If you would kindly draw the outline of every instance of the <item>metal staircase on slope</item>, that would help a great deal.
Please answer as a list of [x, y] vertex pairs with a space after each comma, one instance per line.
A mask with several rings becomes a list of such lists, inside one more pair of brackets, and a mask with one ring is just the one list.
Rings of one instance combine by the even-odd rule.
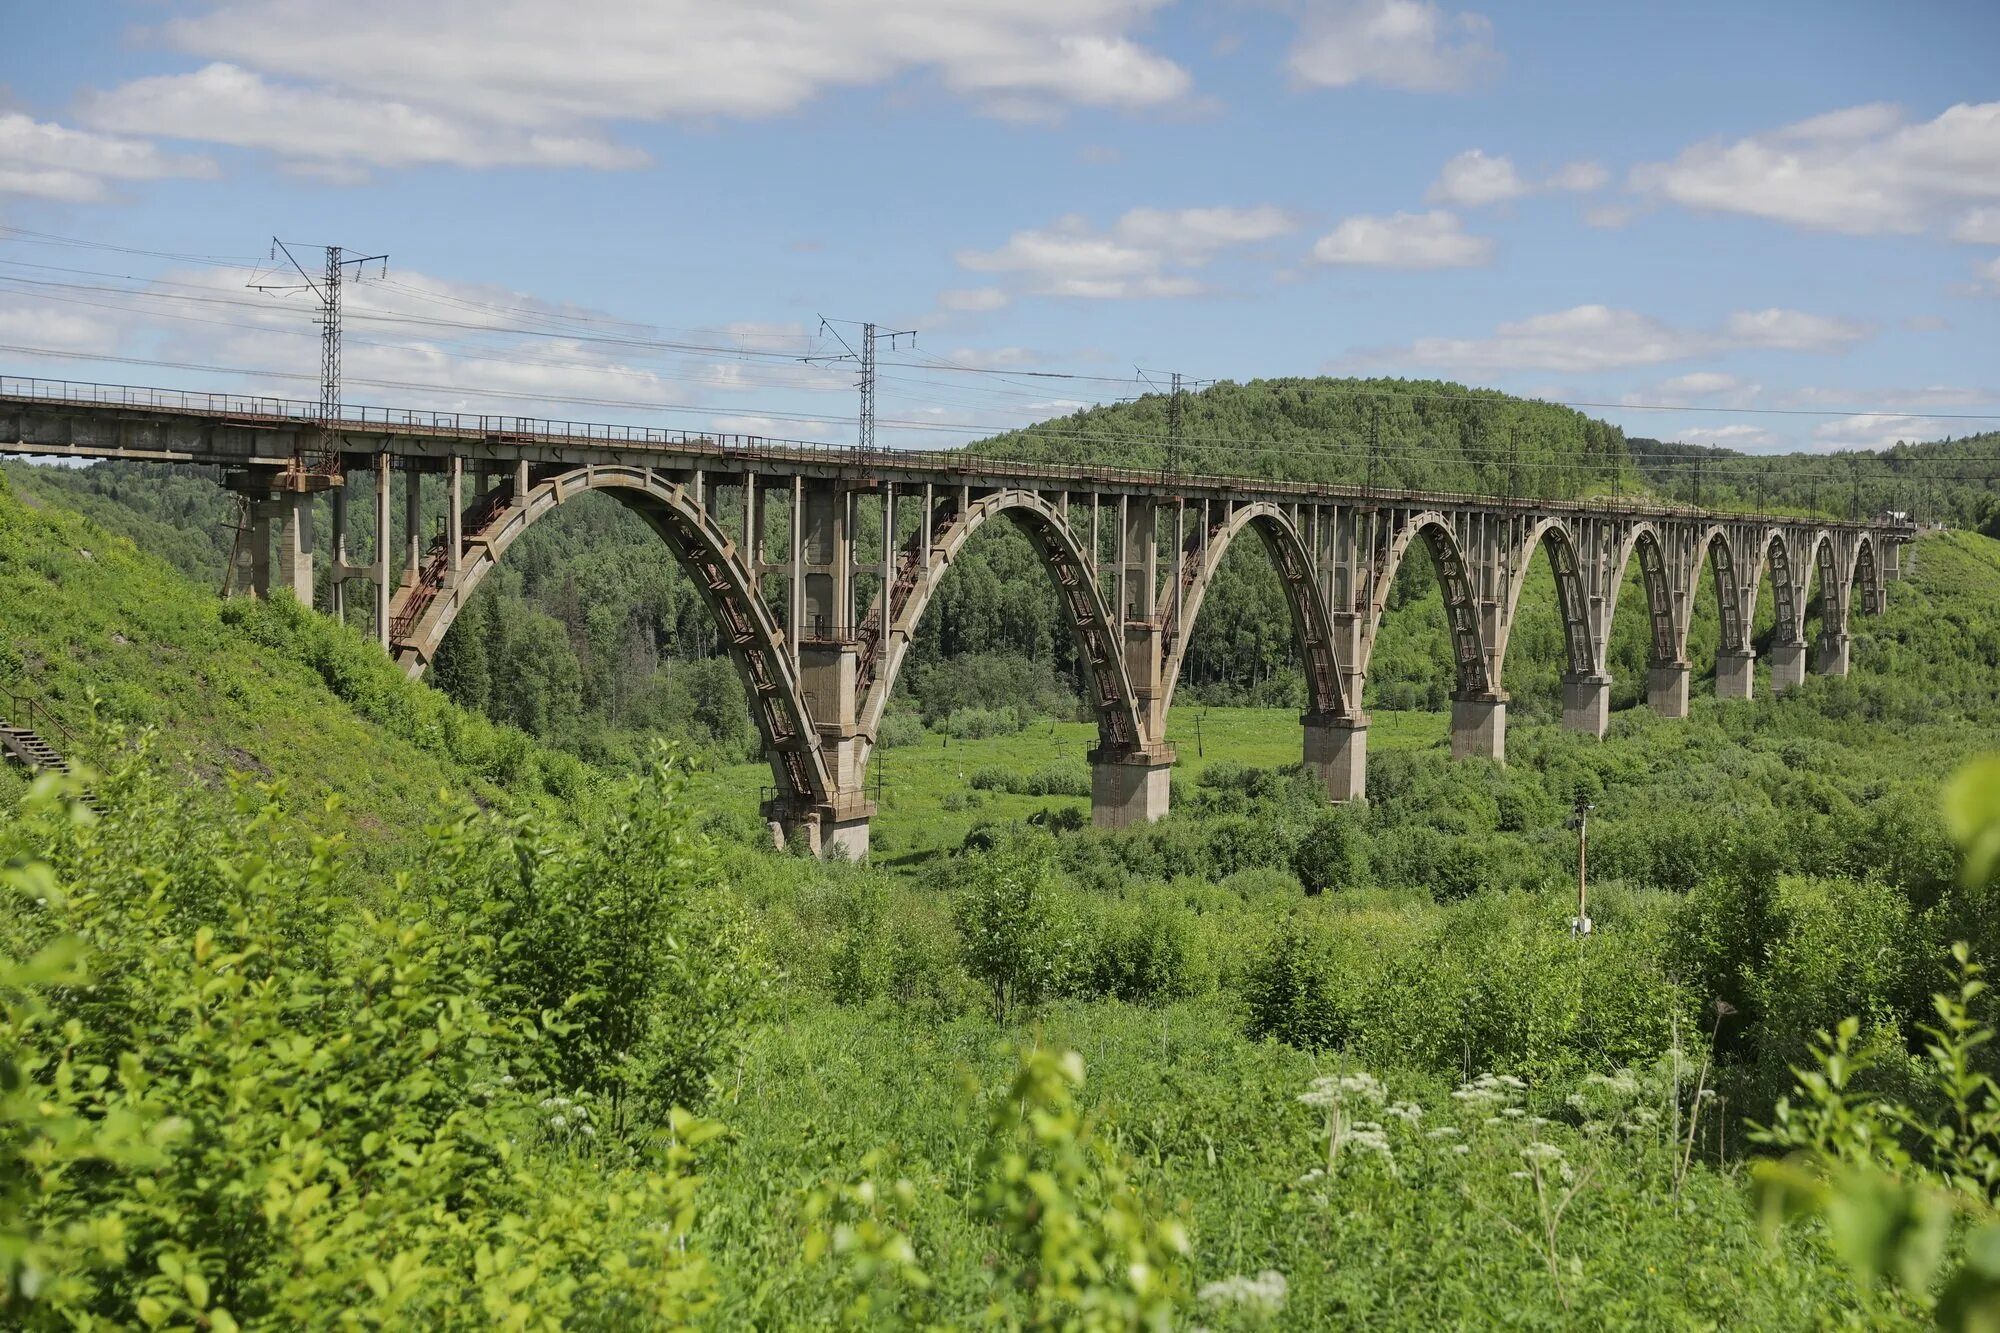
[[[18, 723], [34, 720], [50, 727], [73, 747], [75, 737], [37, 698], [9, 691], [5, 696], [9, 718], [0, 718], [0, 755], [25, 767], [32, 776], [48, 770], [66, 776], [72, 771], [68, 759], [37, 730]], [[85, 791], [80, 799], [93, 809], [101, 808], [94, 792]]]

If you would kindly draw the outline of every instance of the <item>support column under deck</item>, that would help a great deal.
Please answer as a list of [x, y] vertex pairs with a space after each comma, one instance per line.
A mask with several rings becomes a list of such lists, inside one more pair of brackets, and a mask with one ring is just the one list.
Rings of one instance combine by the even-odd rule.
[[1812, 664], [1814, 674], [1825, 676], [1844, 677], [1849, 674], [1851, 637], [1847, 632], [1821, 635], [1815, 647]]
[[1806, 649], [1802, 642], [1774, 642], [1769, 653], [1772, 683], [1772, 692], [1774, 697], [1804, 682]]
[[1166, 749], [1111, 755], [1093, 749], [1088, 756], [1092, 772], [1092, 821], [1097, 828], [1117, 828], [1155, 821], [1168, 814], [1174, 752]]
[[1449, 749], [1454, 759], [1480, 757], [1505, 763], [1506, 695], [1494, 694], [1453, 698]]
[[1648, 672], [1648, 703], [1654, 712], [1665, 718], [1684, 719], [1689, 716], [1689, 695], [1690, 665], [1684, 662], [1651, 663]]
[[1716, 691], [1718, 699], [1733, 700], [1746, 700], [1753, 697], [1755, 653], [1748, 650], [1739, 652], [1724, 650], [1718, 654], [1716, 672]]
[[1562, 678], [1562, 726], [1567, 730], [1588, 734], [1600, 739], [1607, 733], [1610, 707], [1611, 680], [1607, 675], [1597, 674], [1580, 675], [1566, 674]]
[[1347, 718], [1307, 714], [1302, 719], [1304, 730], [1303, 764], [1306, 770], [1320, 781], [1332, 801], [1340, 803], [1366, 800], [1366, 757], [1368, 726], [1367, 717]]

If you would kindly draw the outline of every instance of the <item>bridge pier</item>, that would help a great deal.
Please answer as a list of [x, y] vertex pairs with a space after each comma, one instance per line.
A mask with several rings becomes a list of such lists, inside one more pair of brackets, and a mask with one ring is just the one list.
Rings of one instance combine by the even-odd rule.
[[1365, 718], [1328, 717], [1309, 713], [1301, 718], [1304, 729], [1303, 763], [1306, 770], [1321, 782], [1330, 800], [1340, 803], [1366, 800], [1366, 759], [1368, 724]]
[[1846, 631], [1820, 635], [1813, 656], [1812, 669], [1815, 674], [1823, 676], [1845, 677], [1849, 674], [1851, 637]]
[[1648, 703], [1652, 710], [1664, 718], [1685, 719], [1689, 714], [1689, 696], [1690, 664], [1683, 661], [1670, 662], [1656, 662], [1649, 665], [1648, 676]]
[[1746, 700], [1753, 697], [1755, 653], [1747, 649], [1739, 652], [1724, 650], [1718, 653], [1716, 672], [1716, 691], [1718, 699], [1733, 700]]
[[1092, 823], [1098, 828], [1120, 828], [1162, 819], [1169, 811], [1171, 772], [1175, 757], [1171, 749], [1160, 747], [1111, 755], [1095, 749], [1088, 754], [1092, 775]]
[[1775, 696], [1803, 683], [1806, 663], [1806, 646], [1801, 642], [1780, 642], [1772, 643], [1769, 655], [1772, 680], [1772, 692]]
[[247, 568], [244, 583], [252, 597], [267, 599], [279, 591], [288, 591], [308, 609], [315, 603], [314, 553], [315, 529], [312, 492], [284, 485], [284, 473], [262, 468], [230, 474], [226, 484], [246, 497], [246, 527], [230, 560]]
[[1606, 675], [1594, 673], [1587, 675], [1565, 674], [1562, 679], [1563, 710], [1562, 724], [1565, 729], [1588, 734], [1601, 739], [1607, 732], [1610, 707], [1611, 679]]
[[1483, 695], [1453, 697], [1450, 736], [1450, 753], [1456, 759], [1479, 757], [1505, 763], [1506, 707], [1507, 698], [1504, 693], [1493, 692]]

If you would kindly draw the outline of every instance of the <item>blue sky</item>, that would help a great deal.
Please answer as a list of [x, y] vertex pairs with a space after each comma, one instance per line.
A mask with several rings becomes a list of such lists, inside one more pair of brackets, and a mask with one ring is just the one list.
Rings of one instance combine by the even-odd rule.
[[1762, 449], [1866, 447], [2000, 426], [2000, 6], [1984, 2], [1567, 5], [1358, 0], [1177, 4], [1137, 0], [423, 0], [147, 2], [0, 3], [0, 372], [312, 396], [317, 360], [308, 298], [256, 294], [270, 236], [391, 253], [388, 280], [349, 288], [346, 399], [852, 440], [852, 373], [795, 358], [834, 349], [819, 315], [920, 329], [916, 352], [883, 353], [882, 438], [934, 446], [1141, 389], [1134, 367], [1207, 379], [1345, 372], [1446, 378], [1583, 403], [1635, 433]]

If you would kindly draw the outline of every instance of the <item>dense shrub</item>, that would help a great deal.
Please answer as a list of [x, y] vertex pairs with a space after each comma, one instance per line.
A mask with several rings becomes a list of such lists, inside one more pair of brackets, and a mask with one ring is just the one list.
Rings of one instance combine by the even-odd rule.
[[1004, 1022], [1017, 1008], [1032, 1008], [1058, 992], [1070, 981], [1076, 962], [1077, 932], [1046, 837], [1025, 836], [994, 847], [985, 854], [965, 857], [951, 865], [955, 882], [953, 913], [959, 937], [960, 959], [966, 971], [987, 990], [996, 1019]]
[[762, 1017], [770, 979], [746, 917], [707, 881], [713, 862], [707, 845], [691, 832], [680, 777], [664, 758], [619, 789], [612, 816], [578, 824], [572, 819], [527, 819], [509, 828], [492, 819], [464, 821], [437, 831], [427, 856], [426, 876], [454, 886], [457, 908], [504, 941], [497, 960], [498, 979], [530, 1013], [560, 1014], [561, 1028], [544, 1049], [554, 1085], [602, 1095], [618, 1112], [656, 1123], [671, 1105], [697, 1106], [715, 1073], [732, 1059], [741, 1036]]
[[618, 1153], [596, 1139], [590, 1098], [559, 1101], [535, 1080], [550, 1030], [493, 976], [501, 948], [485, 921], [444, 910], [423, 921], [400, 913], [402, 893], [449, 887], [408, 881], [370, 915], [347, 897], [338, 842], [289, 836], [276, 793], [239, 788], [231, 817], [200, 809], [137, 762], [98, 784], [104, 817], [62, 799], [50, 781], [0, 833], [0, 987], [0, 1315], [12, 1326], [302, 1326], [342, 1317], [373, 1325], [681, 1323], [710, 1299], [706, 1265], [685, 1247], [694, 1185], [681, 1171], [686, 1148], [710, 1130], [677, 1117], [674, 1150], [650, 1168], [618, 1165], [651, 1151], [635, 1141]]
[[1192, 914], [1165, 889], [1156, 889], [1131, 902], [1111, 904], [1097, 909], [1088, 957], [1081, 969], [1085, 986], [1094, 993], [1139, 1003], [1158, 1003], [1198, 994], [1213, 985], [1212, 971], [1206, 953], [1206, 940]]
[[1292, 851], [1291, 867], [1308, 894], [1359, 887], [1368, 883], [1369, 869], [1358, 817], [1348, 809], [1336, 808], [1327, 812], [1311, 826]]

